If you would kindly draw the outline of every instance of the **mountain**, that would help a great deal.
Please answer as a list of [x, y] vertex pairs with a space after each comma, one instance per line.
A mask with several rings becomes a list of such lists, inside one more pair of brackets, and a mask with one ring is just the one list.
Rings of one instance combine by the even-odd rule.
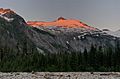
[[91, 27], [84, 23], [78, 20], [72, 19], [66, 19], [62, 17], [59, 17], [58, 19], [52, 22], [38, 22], [34, 21], [36, 22], [30, 21], [28, 21], [27, 24], [31, 26], [53, 26], [62, 27], [65, 28], [63, 27], [70, 28], [80, 28], [92, 30], [97, 30], [95, 28]]
[[[114, 47], [117, 45], [115, 45], [118, 40], [119, 42], [119, 38], [116, 37], [108, 34], [96, 28], [89, 26], [86, 24], [78, 20], [72, 19], [66, 19], [62, 17], [61, 17], [56, 20], [51, 22], [35, 21], [28, 21], [27, 24], [29, 25], [35, 30], [39, 33], [41, 39], [45, 40], [44, 41], [40, 41], [36, 44], [40, 43], [39, 45], [41, 46], [41, 44], [42, 43], [46, 43], [42, 45], [48, 45], [50, 46], [46, 49], [49, 49], [50, 52], [57, 52], [61, 51], [63, 52], [67, 51], [72, 52], [77, 51], [75, 52], [84, 51], [85, 47], [88, 50], [90, 50], [91, 45], [96, 46], [94, 47], [98, 47], [100, 46], [104, 48], [108, 48], [110, 45], [110, 47]], [[47, 47], [43, 46], [41, 47], [46, 48]], [[47, 42], [44, 42], [45, 41]], [[54, 50], [56, 51], [53, 51]]]
[[20, 16], [13, 11], [9, 9], [5, 9], [1, 8], [0, 11], [0, 45], [1, 49], [0, 50], [2, 50], [2, 48], [9, 49], [5, 51], [18, 52], [20, 52], [28, 54], [28, 53], [32, 52], [49, 53], [68, 52], [77, 52], [84, 51], [85, 48], [89, 51], [92, 45], [96, 47], [97, 48], [99, 48], [99, 46], [103, 47], [103, 49], [110, 47], [112, 48], [116, 46], [116, 44], [119, 40], [119, 38], [108, 34], [96, 28], [90, 26], [78, 20], [72, 19], [66, 19], [62, 17], [61, 17], [56, 20], [51, 22], [35, 21], [29, 21], [27, 22]]
[[28, 34], [28, 33], [30, 30], [24, 19], [20, 16], [18, 15], [13, 11], [9, 9], [5, 9], [1, 8], [0, 11], [0, 50], [4, 50], [2, 49], [5, 48], [4, 51], [5, 49], [8, 53], [8, 51], [11, 52], [9, 51], [14, 52], [24, 52], [28, 53], [26, 52], [31, 52], [32, 50], [36, 50], [36, 49], [32, 47], [36, 47], [33, 42], [29, 39]]
[[107, 30], [103, 29], [103, 32], [107, 33], [116, 37], [120, 37], [120, 30], [115, 31]]
[[120, 30], [118, 30], [113, 33], [118, 37], [120, 37]]

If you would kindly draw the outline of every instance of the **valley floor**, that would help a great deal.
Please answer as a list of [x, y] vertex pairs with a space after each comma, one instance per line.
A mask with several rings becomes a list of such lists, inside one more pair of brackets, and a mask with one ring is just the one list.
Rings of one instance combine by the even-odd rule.
[[120, 72], [33, 72], [29, 73], [25, 72], [16, 72], [4, 73], [0, 72], [0, 79], [120, 79]]

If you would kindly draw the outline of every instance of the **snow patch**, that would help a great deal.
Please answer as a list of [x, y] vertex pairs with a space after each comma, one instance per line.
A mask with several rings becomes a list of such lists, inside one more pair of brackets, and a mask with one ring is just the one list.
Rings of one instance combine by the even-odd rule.
[[78, 36], [79, 40], [81, 37], [82, 36]]
[[75, 36], [73, 39], [76, 40]]
[[38, 52], [42, 54], [44, 54], [44, 51], [41, 49], [37, 47]]
[[0, 17], [4, 19], [9, 22], [11, 22], [15, 19], [13, 18], [9, 18], [2, 15], [4, 14], [0, 14]]
[[113, 39], [116, 40], [115, 36]]
[[83, 39], [86, 37], [82, 36], [82, 40]]
[[100, 35], [97, 34], [96, 36], [98, 37]]
[[69, 41], [66, 41], [67, 44], [69, 44]]

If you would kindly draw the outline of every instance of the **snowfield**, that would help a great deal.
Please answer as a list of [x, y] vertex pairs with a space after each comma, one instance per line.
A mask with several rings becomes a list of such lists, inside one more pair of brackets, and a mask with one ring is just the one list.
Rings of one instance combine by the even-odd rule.
[[0, 75], [0, 79], [120, 79], [120, 72], [33, 72], [29, 73], [25, 72], [15, 72], [11, 73], [13, 72], [7, 73], [2, 73], [1, 71]]

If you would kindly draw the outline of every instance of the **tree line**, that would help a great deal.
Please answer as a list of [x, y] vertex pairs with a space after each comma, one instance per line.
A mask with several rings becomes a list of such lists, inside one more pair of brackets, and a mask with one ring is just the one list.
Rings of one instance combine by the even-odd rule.
[[[109, 47], [105, 50], [100, 46], [97, 49], [95, 46], [91, 45], [91, 48], [89, 52], [85, 47], [84, 52], [70, 52], [72, 53], [67, 52], [53, 53], [48, 53], [42, 54], [37, 52], [33, 52], [28, 54], [17, 52], [18, 53], [13, 53], [11, 49], [7, 48], [0, 48], [0, 71], [6, 72], [17, 71], [21, 71], [19, 72], [25, 71], [29, 72], [34, 71], [64, 71], [66, 72], [71, 71], [75, 72], [80, 71], [120, 71], [120, 48], [118, 44], [113, 51], [113, 49]], [[23, 50], [26, 51], [26, 49]]]

